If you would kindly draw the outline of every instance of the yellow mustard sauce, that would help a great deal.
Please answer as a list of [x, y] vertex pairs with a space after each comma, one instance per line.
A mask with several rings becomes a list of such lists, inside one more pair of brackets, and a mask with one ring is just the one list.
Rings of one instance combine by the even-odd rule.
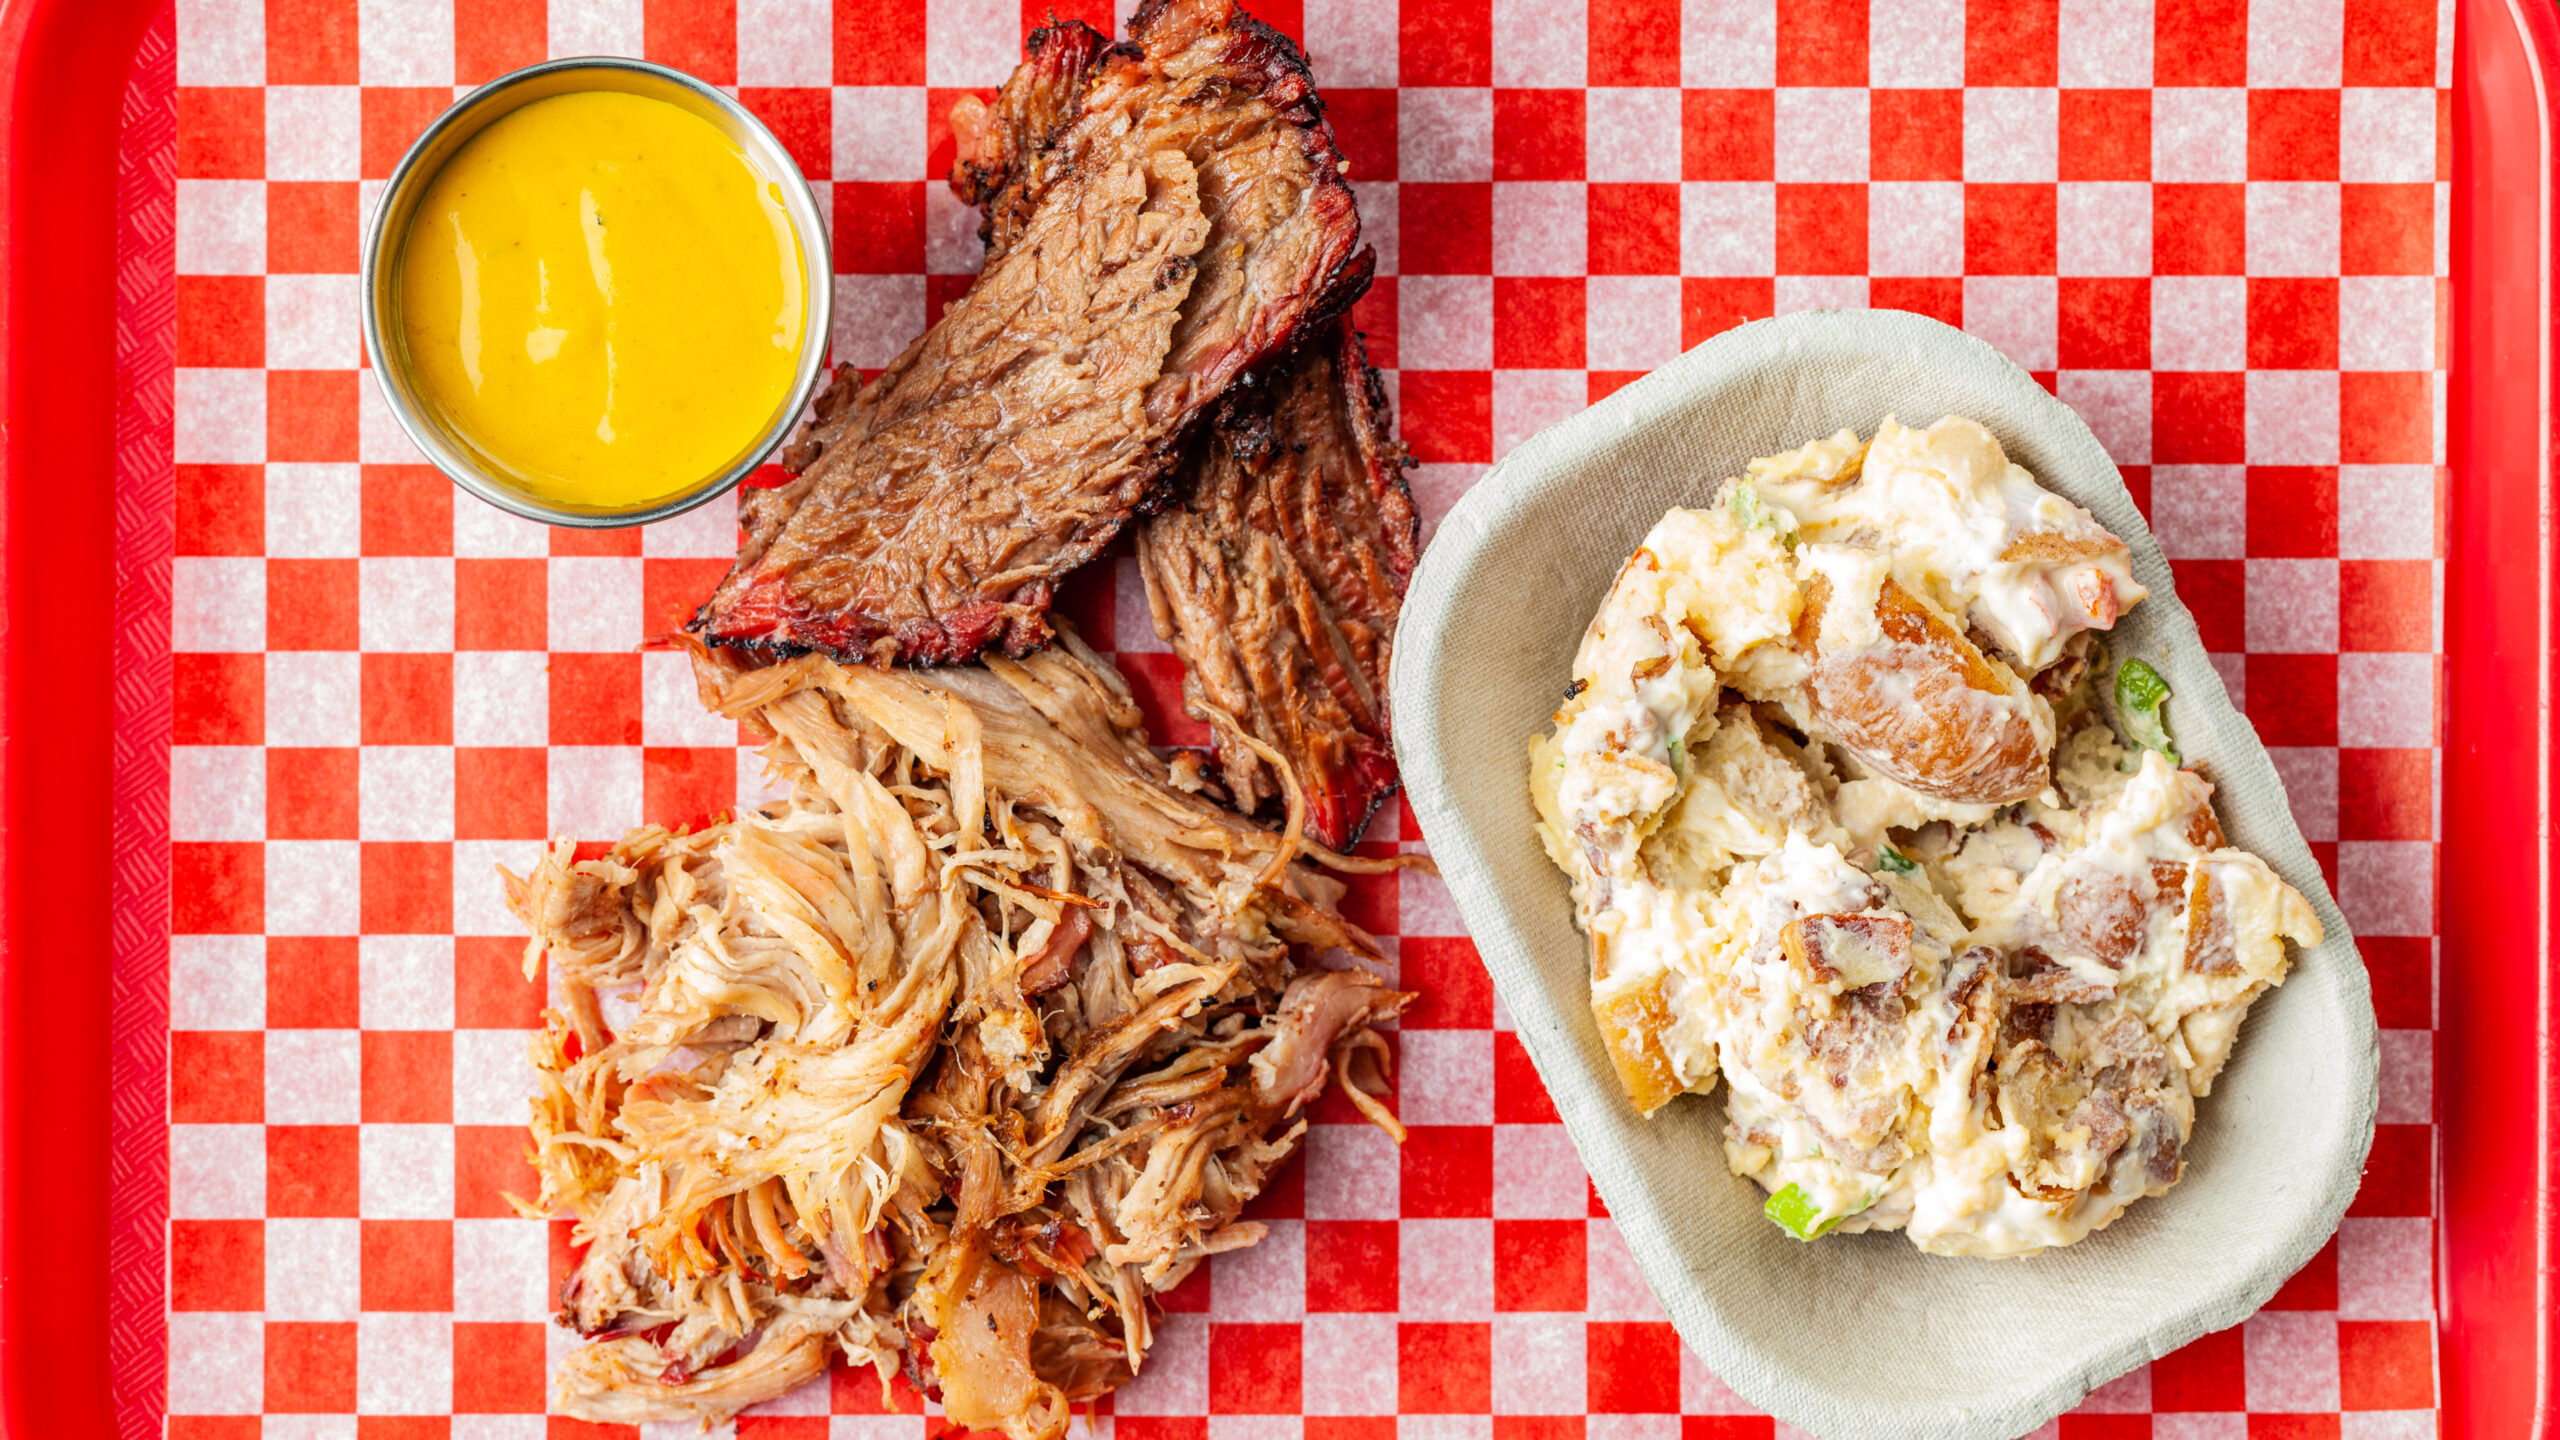
[[403, 334], [416, 384], [466, 442], [537, 498], [613, 508], [670, 495], [719, 471], [763, 431], [791, 390], [807, 319], [800, 248], [779, 189], [714, 124], [668, 102], [617, 91], [560, 94], [523, 107], [487, 127], [449, 159], [422, 198], [403, 243], [398, 280]]

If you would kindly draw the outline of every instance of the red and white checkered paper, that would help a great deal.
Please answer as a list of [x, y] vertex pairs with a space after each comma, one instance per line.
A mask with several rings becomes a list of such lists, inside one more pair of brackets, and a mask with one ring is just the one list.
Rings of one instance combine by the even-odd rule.
[[[1357, 317], [1391, 380], [1424, 514], [1436, 518], [1508, 448], [1723, 327], [1783, 310], [1876, 304], [1940, 315], [1994, 342], [2087, 416], [2145, 505], [2235, 696], [2246, 701], [2364, 948], [2383, 1028], [2382, 1122], [2365, 1185], [2337, 1239], [2260, 1315], [2112, 1383], [2040, 1435], [2061, 1439], [2431, 1436], [2430, 1159], [2435, 727], [2450, 10], [2438, 0], [1315, 0], [1259, 7], [1311, 53], [1381, 265]], [[571, 1342], [546, 1322], [567, 1226], [514, 1218], [499, 1191], [525, 1192], [523, 1033], [538, 1009], [491, 867], [529, 865], [542, 838], [694, 818], [764, 793], [734, 728], [701, 714], [679, 657], [634, 650], [706, 592], [733, 547], [728, 504], [640, 532], [547, 531], [477, 504], [418, 461], [360, 367], [357, 248], [361, 220], [411, 136], [467, 87], [547, 55], [644, 54], [736, 89], [798, 156], [834, 223], [837, 355], [879, 366], [969, 281], [975, 218], [945, 191], [950, 103], [998, 84], [1048, 12], [1111, 20], [1104, 0], [535, 0], [176, 0], [174, 551], [169, 568], [167, 1109], [135, 1123], [167, 1154], [166, 1247], [140, 1246], [138, 1335], [164, 1317], [169, 1437], [526, 1440], [593, 1430], [545, 1413], [545, 1366]], [[1405, 1147], [1333, 1110], [1261, 1214], [1272, 1233], [1174, 1292], [1158, 1349], [1097, 1422], [1124, 1440], [1712, 1440], [1780, 1434], [1689, 1356], [1643, 1288], [1437, 883], [1411, 874], [1358, 886], [1353, 904], [1423, 996], [1398, 1037]], [[736, 1421], [739, 1440], [920, 1440], [945, 1428], [930, 1408], [843, 1373]], [[1160, 739], [1198, 740], [1126, 559], [1071, 604], [1143, 689]], [[1419, 848], [1410, 816], [1389, 813], [1370, 845]], [[143, 569], [170, 517], [128, 519]]]

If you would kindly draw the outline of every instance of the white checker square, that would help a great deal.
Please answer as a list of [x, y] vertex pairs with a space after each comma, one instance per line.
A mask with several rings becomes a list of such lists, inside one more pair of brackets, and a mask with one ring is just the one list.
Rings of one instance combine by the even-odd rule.
[[2379, 1032], [2381, 1057], [2378, 1120], [2382, 1124], [2428, 1124], [2433, 1118], [2432, 1074], [2434, 1057], [2431, 1031], [2418, 1029], [2386, 1029]]
[[2246, 29], [2248, 53], [2247, 80], [2252, 87], [2329, 88], [2341, 84], [2344, 37], [2344, 7], [2339, 0], [2250, 0]]
[[1586, 177], [1593, 182], [1638, 182], [1675, 183], [1680, 181], [1681, 123], [1679, 90], [1667, 87], [1600, 87], [1587, 91], [1586, 132]]
[[358, 465], [339, 463], [275, 463], [264, 468], [264, 554], [274, 558], [354, 558], [361, 550], [361, 473]]
[[448, 1316], [429, 1313], [364, 1313], [357, 1322], [356, 1404], [361, 1415], [428, 1415], [448, 1413], [452, 1404], [452, 1328]]
[[2339, 155], [2340, 179], [2349, 182], [2425, 183], [2436, 180], [2437, 104], [2434, 90], [2426, 88], [2357, 88], [2342, 90]]
[[1485, 87], [1407, 87], [1399, 95], [1399, 180], [1405, 182], [1486, 182], [1492, 180], [1492, 138], [1493, 94]]
[[2152, 91], [2152, 179], [2161, 182], [2239, 182], [2246, 179], [2247, 98], [2245, 90], [2229, 88], [2174, 87]]
[[1127, 1415], [1201, 1415], [1207, 1411], [1208, 1327], [1204, 1317], [1192, 1313], [1166, 1316], [1156, 1331], [1154, 1347], [1148, 1351], [1146, 1365], [1134, 1381], [1113, 1395], [1115, 1413]]
[[258, 463], [266, 458], [266, 372], [255, 369], [178, 367], [173, 374], [173, 455], [177, 463]]
[[737, 744], [737, 723], [705, 708], [699, 700], [688, 656], [676, 651], [648, 651], [641, 656], [643, 708], [643, 743], [650, 746], [689, 747], [725, 747]]
[[246, 1313], [174, 1312], [166, 1316], [169, 1349], [168, 1412], [172, 1415], [257, 1415], [263, 1406], [264, 1327], [260, 1316]]
[[263, 1219], [265, 1214], [265, 1127], [258, 1124], [205, 1125], [179, 1123], [170, 1125], [170, 1214], [174, 1219]]
[[1372, 1125], [1311, 1124], [1305, 1146], [1305, 1213], [1310, 1220], [1391, 1220], [1399, 1218], [1401, 1161], [1394, 1141]]
[[1678, 1440], [1684, 1428], [1681, 1415], [1668, 1413], [1635, 1413], [1617, 1414], [1603, 1413], [1586, 1416], [1586, 1440]]
[[2433, 1411], [2378, 1411], [2342, 1412], [2340, 1417], [2340, 1440], [2436, 1440], [2440, 1433], [2438, 1417]]
[[528, 1101], [536, 1088], [536, 1077], [526, 1058], [526, 1036], [515, 1030], [464, 1029], [453, 1031], [453, 1115], [456, 1125], [524, 1125], [529, 1117]]
[[1587, 1408], [1585, 1323], [1582, 1315], [1570, 1313], [1507, 1313], [1494, 1315], [1491, 1326], [1492, 1413], [1503, 1415], [1580, 1415]]
[[1493, 1214], [1502, 1219], [1570, 1219], [1585, 1216], [1588, 1210], [1588, 1179], [1569, 1137], [1560, 1124], [1497, 1124], [1493, 1131]]
[[2152, 1408], [2150, 1373], [2148, 1366], [2141, 1366], [2094, 1389], [2072, 1413], [2095, 1414], [2148, 1414]]
[[447, 86], [455, 83], [455, 20], [453, 0], [359, 0], [357, 24], [360, 81], [367, 86]]
[[2423, 465], [2343, 465], [2339, 467], [2339, 554], [2342, 559], [2429, 559], [2434, 556], [2436, 517], [2434, 467]]
[[1400, 184], [1362, 179], [1355, 173], [1348, 179], [1362, 223], [1362, 240], [1374, 248], [1377, 256], [1377, 275], [1386, 276], [1398, 274], [1400, 194]]
[[1484, 370], [1492, 368], [1492, 330], [1493, 282], [1488, 276], [1406, 276], [1398, 282], [1399, 355], [1402, 368], [1416, 370]]
[[736, 803], [741, 813], [758, 809], [767, 804], [787, 799], [791, 792], [789, 785], [773, 776], [762, 760], [754, 751], [742, 749], [737, 752]]
[[1783, 315], [1810, 310], [1865, 308], [1869, 302], [1869, 282], [1866, 276], [1789, 276], [1777, 276], [1774, 287], [1774, 314]]
[[2335, 1315], [2316, 1312], [2264, 1311], [2245, 1321], [2243, 1338], [2248, 1405], [2251, 1413], [2335, 1412], [2339, 1406]]
[[452, 1126], [436, 1124], [364, 1124], [359, 1129], [359, 1214], [370, 1219], [450, 1219], [454, 1200], [454, 1155]]
[[1681, 287], [1678, 276], [1592, 276], [1586, 283], [1586, 357], [1592, 369], [1648, 371], [1677, 357], [1680, 352]]
[[1877, 88], [1955, 88], [1964, 84], [1964, 6], [1961, 0], [1898, 0], [1894, 4], [1869, 7], [1868, 63], [1870, 84]]
[[561, 557], [549, 561], [547, 635], [551, 650], [560, 653], [627, 652], [646, 639], [643, 609], [643, 564], [639, 557]]
[[1210, 1317], [1214, 1322], [1259, 1322], [1282, 1323], [1297, 1321], [1305, 1312], [1305, 1226], [1301, 1220], [1268, 1221], [1268, 1233], [1257, 1244], [1216, 1257]]
[[1396, 1434], [1399, 1440], [1491, 1440], [1492, 1425], [1490, 1415], [1432, 1414], [1399, 1414], [1396, 1418]]
[[2079, 0], [2061, 7], [2058, 19], [2058, 78], [2064, 87], [2147, 89], [2153, 84], [2152, 64], [2155, 29], [2153, 0]]
[[1681, 82], [1684, 88], [1763, 88], [1775, 84], [1776, 0], [1680, 0]]
[[[458, 1415], [452, 1417], [448, 1440], [545, 1440], [548, 1426], [547, 1417], [540, 1415]], [[912, 1437], [900, 1436], [896, 1440], [923, 1440], [921, 1417], [895, 1417], [908, 1419], [915, 1429]], [[878, 1440], [891, 1440], [884, 1436]]]
[[539, 861], [544, 848], [539, 841], [468, 841], [453, 845], [454, 894], [452, 902], [453, 934], [460, 936], [504, 936], [514, 940], [522, 937], [522, 926], [506, 908], [501, 887], [493, 882], [495, 867], [502, 866], [519, 875], [528, 874]]
[[175, 268], [178, 274], [263, 275], [266, 264], [266, 225], [265, 182], [256, 180], [181, 179], [176, 182]]
[[740, 1412], [743, 1416], [789, 1415], [823, 1416], [829, 1413], [831, 1382], [824, 1375], [804, 1383], [772, 1400], [757, 1403]]
[[1497, 461], [1539, 431], [1588, 408], [1586, 372], [1579, 370], [1527, 370], [1497, 369], [1492, 376], [1494, 457]]
[[[1489, 470], [1488, 464], [1417, 464], [1406, 473], [1422, 520], [1422, 543], [1427, 548], [1441, 518], [1447, 514], [1461, 495]], [[1454, 909], [1447, 907], [1445, 892], [1426, 892], [1418, 911], [1415, 891], [1410, 884], [1413, 872], [1407, 872], [1401, 890], [1404, 908], [1400, 913], [1400, 934], [1464, 934], [1463, 927], [1454, 919]], [[1428, 910], [1436, 893], [1447, 914], [1442, 929], [1423, 929], [1416, 916], [1429, 917], [1443, 912]]]
[[265, 654], [266, 743], [271, 746], [312, 747], [352, 746], [359, 743], [361, 710], [360, 657], [354, 652], [298, 652], [272, 651]]
[[589, 55], [643, 56], [645, 40], [642, 0], [551, 0], [547, 10], [548, 54], [553, 58]]
[[358, 561], [360, 600], [358, 623], [361, 648], [369, 652], [448, 653], [454, 645], [454, 562], [447, 557], [365, 557]]
[[2340, 186], [2330, 182], [2251, 182], [2246, 188], [2246, 271], [2253, 276], [2333, 276], [2340, 268]]
[[264, 1252], [264, 1302], [267, 1319], [277, 1321], [344, 1321], [356, 1319], [360, 1306], [359, 1279], [361, 1272], [360, 1222], [352, 1218], [273, 1218], [266, 1221]]
[[[265, 917], [267, 934], [289, 936], [341, 936], [359, 933], [358, 885], [350, 882], [361, 872], [357, 841], [268, 841], [265, 852]], [[276, 1074], [271, 1057], [268, 1074], [271, 1084]]]
[[255, 746], [180, 746], [170, 749], [169, 839], [178, 842], [239, 842], [264, 840], [266, 815], [265, 750]]
[[1406, 1219], [1400, 1222], [1399, 1255], [1401, 1317], [1407, 1320], [1442, 1321], [1483, 1321], [1491, 1316], [1494, 1301], [1492, 1226], [1490, 1219]]
[[1493, 1033], [1488, 1030], [1456, 1029], [1408, 1029], [1401, 1031], [1397, 1072], [1400, 1118], [1409, 1125], [1487, 1125], [1493, 1123]]
[[642, 750], [635, 746], [563, 746], [550, 749], [548, 772], [548, 826], [551, 833], [586, 839], [610, 839], [643, 822]]
[[367, 1030], [447, 1030], [454, 1024], [454, 944], [450, 935], [365, 935], [359, 939], [359, 1023]]
[[1370, 0], [1306, 0], [1302, 13], [1307, 52], [1320, 89], [1347, 88], [1390, 88], [1398, 84], [1399, 40], [1397, 10]]
[[266, 1032], [264, 1074], [265, 1120], [272, 1125], [349, 1125], [361, 1120], [361, 1054], [359, 1032], [352, 1029], [274, 1029]]
[[2429, 276], [2350, 276], [2339, 280], [2339, 366], [2340, 370], [2409, 372], [2435, 368], [2437, 282]]
[[2057, 368], [2058, 281], [2052, 276], [1967, 276], [1963, 279], [1963, 313], [1967, 332], [1994, 345], [2014, 363], [2030, 371], [2051, 371]]
[[[427, 464], [424, 453], [400, 424], [380, 386], [369, 379], [358, 387], [358, 459], [367, 464]], [[498, 513], [493, 506], [475, 502], [455, 506], [457, 544], [465, 510], [485, 510]]]
[[1681, 1409], [1683, 1414], [1728, 1415], [1761, 1413], [1723, 1383], [1684, 1342], [1680, 1348], [1680, 1375]]
[[176, 84], [183, 86], [261, 86], [265, 83], [264, 10], [237, 0], [178, 0], [176, 7]]
[[2266, 465], [2334, 465], [2338, 459], [2339, 380], [2335, 371], [2249, 371], [2246, 376], [2246, 452], [2251, 463]]
[[2057, 396], [2079, 414], [2118, 465], [2142, 465], [2150, 463], [2152, 450], [2152, 374], [2146, 370], [2117, 371], [2063, 370], [2057, 375]]
[[1277, 1414], [1212, 1414], [1205, 1417], [1205, 1440], [1303, 1440], [1304, 1422], [1302, 1416]]
[[1170, 647], [1155, 631], [1142, 573], [1134, 556], [1119, 556], [1108, 561], [1113, 567], [1114, 601], [1112, 643], [1106, 648], [1125, 653], [1170, 653]]
[[1490, 0], [1491, 33], [1497, 37], [1536, 36], [1536, 44], [1495, 43], [1492, 56], [1492, 81], [1497, 87], [1581, 88], [1587, 84], [1587, 28], [1585, 0]]
[[2426, 1217], [2349, 1217], [2342, 1221], [2338, 1233], [2338, 1314], [2344, 1320], [2427, 1320], [2433, 1318], [2433, 1268], [2432, 1221]]
[[[1443, 882], [1439, 877], [1407, 869], [1399, 875], [1399, 932], [1401, 936], [1463, 936], [1467, 933]], [[1419, 478], [1414, 485], [1418, 505], [1434, 517], [1447, 511], [1447, 503], [1440, 503], [1436, 512], [1426, 500]], [[1476, 477], [1468, 474], [1461, 483], [1447, 486], [1449, 492], [1460, 491]]]
[[[828, 1421], [827, 1440], [926, 1440], [926, 1418], [920, 1415], [887, 1414], [883, 1415], [831, 1415]], [[543, 1440], [543, 1432], [538, 1429], [528, 1434], [523, 1440]], [[457, 1427], [451, 1440], [469, 1440], [460, 1432], [458, 1416]], [[543, 1417], [533, 1417], [538, 1425]]]
[[1967, 181], [2053, 183], [2058, 177], [2058, 90], [2025, 86], [1973, 86], [1964, 90], [1964, 171]]
[[266, 1013], [265, 940], [259, 935], [176, 935], [170, 937], [170, 1028], [174, 1030], [248, 1030], [264, 1028]]
[[928, 0], [926, 33], [927, 85], [938, 87], [1001, 86], [1021, 57], [1019, 45], [1023, 12], [1013, 0]]
[[654, 558], [731, 558], [736, 551], [737, 523], [737, 492], [732, 490], [672, 518], [648, 524], [641, 529], [643, 557]]
[[1629, 1248], [1613, 1220], [1596, 1217], [1586, 1222], [1586, 1316], [1589, 1320], [1659, 1322], [1666, 1317], [1644, 1281]]
[[1302, 1405], [1308, 1415], [1378, 1415], [1395, 1413], [1398, 1398], [1397, 1325], [1393, 1315], [1354, 1313], [1310, 1313], [1302, 1323]]
[[540, 652], [463, 651], [453, 654], [453, 734], [457, 747], [542, 747], [548, 740], [548, 710], [547, 656]]
[[924, 177], [928, 151], [925, 91], [913, 86], [873, 86], [869, 87], [836, 87], [832, 90], [831, 123], [833, 179], [843, 181], [910, 181]]
[[2247, 1440], [2247, 1416], [2242, 1413], [2193, 1412], [2189, 1413], [2155, 1413], [2152, 1419], [2151, 1440]]
[[2121, 182], [2077, 182], [2057, 187], [2057, 273], [2066, 276], [2135, 277], [2152, 273], [2152, 194], [2148, 184]]
[[[2314, 842], [2336, 841], [2338, 834], [2339, 761], [2337, 748], [2324, 746], [2296, 747], [2269, 746], [2266, 753], [2284, 786], [2289, 807], [2306, 840]], [[2252, 606], [2252, 624], [2257, 619]], [[2253, 652], [2262, 647], [2250, 644]], [[2250, 562], [2254, 565], [2274, 562]]]
[[836, 276], [831, 333], [837, 360], [866, 369], [883, 369], [926, 324], [926, 282], [923, 276], [903, 274], [893, 276], [852, 275]]
[[1682, 274], [1709, 276], [1763, 276], [1775, 274], [1775, 185], [1767, 182], [1684, 182], [1681, 187]]
[[2426, 842], [2343, 841], [2338, 846], [2339, 883], [2335, 893], [2341, 910], [2356, 933], [2368, 936], [2427, 936], [2432, 930], [2432, 849]]
[[1775, 92], [1774, 137], [1777, 181], [1782, 182], [1845, 183], [1865, 182], [1869, 177], [1870, 113], [1869, 94], [1865, 88], [1779, 87]]
[[825, 87], [832, 80], [832, 13], [830, 7], [797, 0], [737, 0], [737, 74], [742, 87]]
[[360, 178], [361, 125], [359, 88], [351, 85], [269, 85], [265, 92], [265, 151], [268, 180], [315, 181], [354, 181]]
[[1963, 268], [1964, 230], [1964, 196], [1961, 182], [1893, 182], [1877, 182], [1868, 186], [1869, 274], [1880, 277], [1941, 277], [1961, 275]]
[[536, 1322], [548, 1320], [553, 1307], [548, 1285], [548, 1240], [546, 1223], [538, 1220], [457, 1218], [453, 1222], [453, 1319], [490, 1322]]
[[[1587, 266], [1587, 186], [1577, 182], [1496, 182], [1492, 188], [1492, 272], [1505, 276], [1580, 276]], [[1409, 277], [1403, 284], [1411, 284], [1425, 277]]]
[[2246, 714], [2246, 656], [2244, 652], [2215, 652], [2208, 654], [2208, 660], [2216, 671], [2234, 708]]
[[2334, 654], [2338, 648], [2338, 562], [2331, 559], [2252, 559], [2246, 561], [2247, 590], [2253, 602], [2247, 607], [2245, 644], [2250, 652], [2277, 654]]
[[264, 284], [265, 328], [265, 364], [272, 369], [356, 369], [362, 363], [359, 276], [331, 274], [270, 274]]
[[2232, 371], [2246, 367], [2246, 281], [2238, 276], [2160, 276], [2151, 280], [2151, 343], [2153, 368], [2162, 371]]
[[2246, 554], [2246, 485], [2244, 468], [2234, 465], [2160, 465], [2153, 470], [2150, 523], [2165, 555], [2173, 559], [2238, 559]]

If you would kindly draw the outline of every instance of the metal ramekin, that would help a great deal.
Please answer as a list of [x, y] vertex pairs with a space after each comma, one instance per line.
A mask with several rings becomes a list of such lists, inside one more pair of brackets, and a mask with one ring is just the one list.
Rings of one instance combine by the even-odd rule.
[[[832, 312], [832, 263], [823, 219], [794, 159], [764, 125], [738, 102], [690, 75], [656, 64], [614, 56], [557, 59], [517, 70], [477, 89], [440, 115], [412, 145], [394, 172], [369, 224], [363, 254], [363, 335], [373, 374], [402, 428], [440, 471], [484, 501], [528, 519], [561, 526], [608, 528], [652, 522], [681, 514], [730, 490], [786, 437], [811, 400], [821, 380]], [[778, 182], [801, 251], [807, 319], [793, 387], [760, 433], [717, 472], [668, 497], [625, 508], [564, 506], [533, 496], [479, 458], [412, 383], [398, 306], [397, 265], [418, 200], [450, 157], [489, 124], [523, 106], [561, 93], [617, 90], [670, 102], [717, 125], [765, 176]]]

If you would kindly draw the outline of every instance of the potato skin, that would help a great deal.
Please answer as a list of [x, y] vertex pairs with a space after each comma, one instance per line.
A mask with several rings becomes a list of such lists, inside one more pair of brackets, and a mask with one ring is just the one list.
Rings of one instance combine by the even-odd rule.
[[1829, 578], [1816, 574], [1809, 583], [1795, 642], [1809, 664], [1805, 694], [1814, 719], [1874, 769], [1922, 794], [1960, 803], [1997, 804], [2027, 799], [2048, 785], [2051, 742], [2037, 722], [2033, 698], [2026, 684], [1889, 575], [1881, 581], [1874, 610], [1883, 641], [1833, 656], [1820, 653], [1821, 616], [1834, 601]]

